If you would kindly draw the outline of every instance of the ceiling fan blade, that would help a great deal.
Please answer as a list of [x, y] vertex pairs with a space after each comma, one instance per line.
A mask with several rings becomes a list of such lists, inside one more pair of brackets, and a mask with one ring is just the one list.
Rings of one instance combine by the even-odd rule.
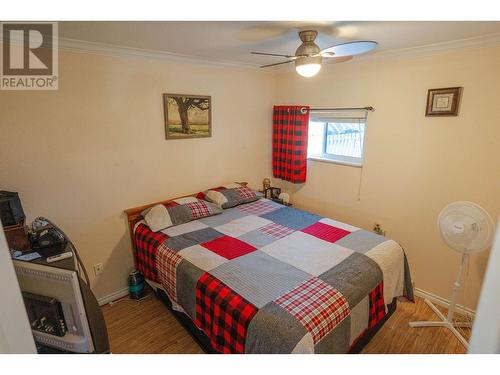
[[291, 60], [290, 60], [282, 62], [271, 64], [260, 66], [260, 68], [264, 68], [269, 67], [280, 65], [290, 63], [295, 61], [295, 59]]
[[257, 55], [274, 56], [281, 57], [292, 58], [296, 56], [288, 55], [278, 54], [270, 53], [252, 52], [249, 53]]
[[321, 54], [333, 52], [335, 57], [349, 56], [356, 55], [368, 52], [372, 50], [377, 47], [378, 43], [374, 41], [356, 41], [352, 42], [348, 42], [336, 45], [325, 49], [320, 52]]
[[332, 52], [321, 52], [317, 55], [319, 55], [326, 58], [331, 58], [335, 56], [336, 55]]
[[339, 57], [333, 56], [324, 56], [322, 57], [326, 57], [325, 62], [330, 63], [340, 63], [352, 60], [353, 58], [353, 56], [343, 56]]

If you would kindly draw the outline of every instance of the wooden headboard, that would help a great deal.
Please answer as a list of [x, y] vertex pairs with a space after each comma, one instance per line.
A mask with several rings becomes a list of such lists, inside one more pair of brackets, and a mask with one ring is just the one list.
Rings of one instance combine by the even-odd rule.
[[148, 208], [152, 207], [158, 204], [165, 204], [177, 199], [191, 196], [195, 197], [197, 194], [184, 195], [186, 196], [177, 197], [162, 201], [160, 201], [124, 210], [124, 211], [127, 216], [127, 220], [129, 229], [129, 233], [133, 249], [135, 250], [134, 241], [134, 228], [135, 224], [141, 220], [142, 218], [141, 212]]

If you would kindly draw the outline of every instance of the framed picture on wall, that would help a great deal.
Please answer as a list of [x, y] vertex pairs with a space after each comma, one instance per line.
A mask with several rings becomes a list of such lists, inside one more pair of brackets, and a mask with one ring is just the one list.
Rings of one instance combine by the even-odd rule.
[[448, 88], [429, 89], [427, 99], [426, 116], [457, 116], [459, 108], [462, 90], [462, 87], [452, 87]]
[[165, 126], [166, 139], [177, 139], [194, 138], [211, 137], [212, 133], [211, 114], [211, 96], [174, 94], [164, 94], [164, 104]]

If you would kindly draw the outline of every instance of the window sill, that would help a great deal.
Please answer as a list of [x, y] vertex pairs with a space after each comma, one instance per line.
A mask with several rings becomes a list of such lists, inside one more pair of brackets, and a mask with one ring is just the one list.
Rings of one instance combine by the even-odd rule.
[[362, 167], [362, 163], [356, 162], [344, 161], [326, 158], [316, 157], [308, 157], [307, 159], [309, 160], [323, 162], [353, 167], [360, 168]]

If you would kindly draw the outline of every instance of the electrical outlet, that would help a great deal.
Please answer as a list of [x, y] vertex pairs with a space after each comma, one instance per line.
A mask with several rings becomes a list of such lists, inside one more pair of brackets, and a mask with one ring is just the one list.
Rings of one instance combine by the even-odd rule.
[[98, 264], [94, 264], [93, 267], [95, 275], [96, 276], [98, 276], [102, 274], [103, 270], [103, 264], [101, 263], [96, 263]]

